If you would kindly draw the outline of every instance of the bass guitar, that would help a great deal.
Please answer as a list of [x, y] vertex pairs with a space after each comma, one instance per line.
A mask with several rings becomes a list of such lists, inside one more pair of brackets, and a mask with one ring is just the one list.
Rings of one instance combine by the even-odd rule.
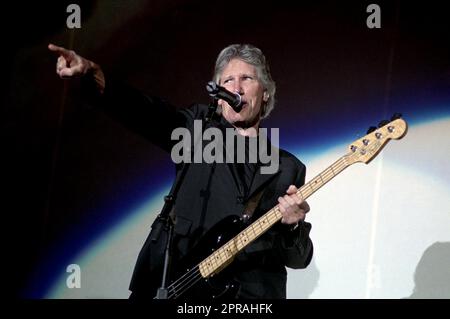
[[[228, 276], [222, 274], [227, 272], [236, 255], [270, 228], [281, 219], [282, 215], [277, 205], [247, 226], [239, 216], [230, 216], [221, 221], [207, 233], [183, 264], [182, 272], [167, 288], [167, 299], [175, 299], [181, 297], [188, 299], [194, 297], [198, 291], [208, 298], [217, 299], [226, 296], [232, 296], [237, 288], [237, 284], [228, 280]], [[395, 114], [390, 121], [381, 121], [378, 128], [374, 127], [369, 128], [368, 134], [350, 144], [348, 148], [348, 152], [299, 189], [296, 195], [305, 200], [349, 166], [358, 162], [369, 163], [383, 148], [391, 139], [399, 139], [406, 135], [407, 129], [407, 123], [402, 119], [400, 114]]]

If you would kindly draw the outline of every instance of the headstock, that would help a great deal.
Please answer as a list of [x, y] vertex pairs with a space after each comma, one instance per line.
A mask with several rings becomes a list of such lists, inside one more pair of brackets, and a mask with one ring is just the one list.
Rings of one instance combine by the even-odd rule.
[[353, 142], [349, 147], [350, 152], [347, 157], [347, 161], [351, 164], [358, 162], [368, 163], [379, 153], [389, 140], [394, 139], [400, 139], [407, 134], [407, 123], [401, 118], [401, 114], [395, 113], [390, 122], [386, 120], [379, 123], [378, 128], [374, 127], [370, 127], [367, 135]]

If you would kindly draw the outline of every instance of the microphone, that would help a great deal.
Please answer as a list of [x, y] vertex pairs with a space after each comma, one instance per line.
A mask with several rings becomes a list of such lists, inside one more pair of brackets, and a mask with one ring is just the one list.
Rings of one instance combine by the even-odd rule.
[[225, 100], [232, 107], [235, 112], [240, 112], [242, 109], [242, 98], [240, 94], [231, 92], [219, 85], [212, 81], [211, 81], [207, 83], [206, 88], [210, 96], [216, 98]]

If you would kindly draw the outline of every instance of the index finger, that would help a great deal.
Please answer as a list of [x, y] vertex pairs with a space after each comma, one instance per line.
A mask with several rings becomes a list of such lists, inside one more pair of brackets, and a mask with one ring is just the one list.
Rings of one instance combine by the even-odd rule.
[[290, 185], [286, 192], [286, 193], [290, 195], [295, 193], [299, 190], [298, 189], [295, 185]]
[[48, 47], [49, 50], [63, 56], [63, 57], [67, 59], [72, 57], [72, 55], [71, 51], [66, 49], [62, 47], [57, 46], [53, 44], [49, 44]]

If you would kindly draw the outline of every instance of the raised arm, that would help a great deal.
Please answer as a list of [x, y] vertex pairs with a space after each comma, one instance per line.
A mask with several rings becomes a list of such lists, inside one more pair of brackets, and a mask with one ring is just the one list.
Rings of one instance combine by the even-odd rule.
[[86, 79], [83, 86], [86, 96], [93, 105], [134, 132], [146, 138], [169, 153], [175, 141], [171, 141], [171, 134], [175, 128], [183, 127], [192, 128], [195, 118], [204, 118], [203, 114], [207, 111], [206, 107], [202, 108], [197, 106], [177, 112], [175, 107], [164, 100], [154, 96], [147, 95], [121, 81], [108, 73], [108, 84], [105, 83], [105, 73], [99, 65], [79, 55], [73, 51], [50, 43], [47, 48], [58, 55], [56, 67], [56, 72], [60, 78], [65, 79], [81, 78]]

